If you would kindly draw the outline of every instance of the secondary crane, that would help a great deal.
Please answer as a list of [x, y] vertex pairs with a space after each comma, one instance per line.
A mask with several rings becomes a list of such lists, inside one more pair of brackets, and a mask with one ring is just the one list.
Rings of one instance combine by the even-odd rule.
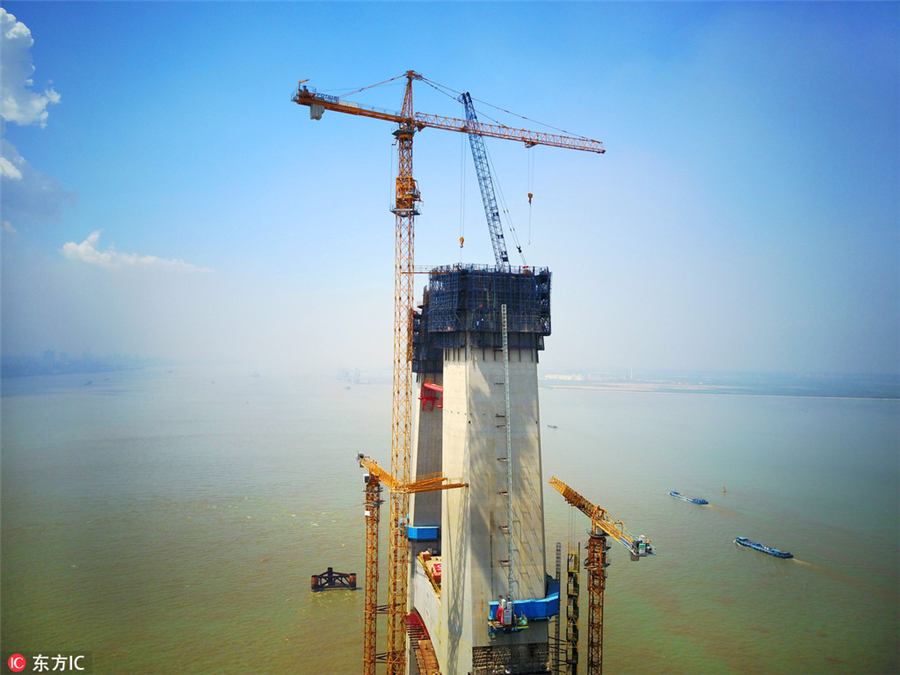
[[357, 457], [360, 467], [365, 469], [369, 472], [370, 480], [376, 480], [385, 485], [391, 492], [403, 492], [409, 494], [465, 487], [469, 484], [448, 482], [449, 479], [440, 474], [430, 474], [410, 483], [401, 483], [389, 472], [377, 464], [372, 458], [359, 454]]
[[605, 510], [593, 504], [563, 482], [554, 476], [548, 482], [561, 493], [568, 503], [577, 508], [590, 518], [592, 524], [585, 567], [588, 571], [589, 614], [587, 668], [588, 675], [602, 675], [603, 609], [603, 598], [606, 581], [606, 568], [610, 565], [606, 558], [609, 547], [606, 542], [606, 537], [610, 536], [628, 549], [633, 562], [654, 553], [650, 540], [643, 536], [635, 537], [627, 530], [622, 522], [612, 519]]
[[382, 486], [386, 485], [393, 494], [402, 492], [408, 494], [465, 487], [467, 483], [449, 482], [440, 474], [427, 475], [411, 483], [401, 483], [372, 459], [362, 454], [356, 455], [360, 466], [368, 471], [365, 487], [366, 541], [366, 565], [364, 623], [364, 675], [374, 675], [377, 658], [374, 627], [378, 610], [377, 600], [378, 558], [378, 535]]
[[[391, 210], [395, 215], [395, 280], [391, 473], [399, 485], [409, 485], [412, 430], [412, 334], [414, 261], [414, 221], [421, 198], [413, 173], [413, 135], [426, 128], [442, 129], [524, 142], [528, 146], [545, 145], [601, 153], [605, 152], [602, 143], [591, 139], [530, 131], [413, 111], [412, 84], [414, 80], [428, 81], [412, 69], [381, 84], [406, 77], [406, 87], [400, 113], [381, 110], [317, 92], [300, 81], [291, 101], [310, 108], [310, 118], [320, 120], [326, 110], [383, 120], [398, 125], [393, 132], [398, 148], [398, 170], [395, 182], [395, 203]], [[389, 565], [387, 675], [402, 675], [406, 665], [406, 647], [405, 624], [409, 569], [409, 550], [405, 529], [409, 511], [409, 494], [405, 489], [391, 492], [391, 506]], [[374, 644], [374, 622], [371, 640]]]

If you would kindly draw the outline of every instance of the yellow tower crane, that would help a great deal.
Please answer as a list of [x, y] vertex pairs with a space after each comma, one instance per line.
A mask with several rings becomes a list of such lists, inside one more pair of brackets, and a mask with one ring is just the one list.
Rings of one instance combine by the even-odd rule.
[[[590, 139], [530, 131], [413, 111], [412, 84], [414, 80], [428, 81], [419, 74], [411, 70], [381, 84], [406, 77], [406, 86], [401, 112], [395, 113], [365, 106], [333, 96], [319, 93], [301, 80], [291, 101], [310, 108], [310, 117], [319, 121], [326, 110], [383, 120], [398, 125], [393, 132], [398, 146], [398, 172], [395, 181], [395, 203], [391, 210], [395, 215], [395, 284], [391, 473], [398, 486], [409, 485], [412, 433], [412, 334], [414, 261], [414, 221], [421, 198], [412, 168], [413, 134], [426, 128], [441, 129], [523, 142], [526, 146], [545, 145], [601, 153], [605, 152], [601, 142]], [[403, 675], [406, 665], [406, 643], [405, 624], [409, 569], [409, 550], [405, 528], [409, 513], [409, 492], [404, 489], [391, 492], [389, 547], [388, 631], [386, 663], [388, 675]], [[374, 622], [370, 641], [374, 644]]]
[[605, 537], [610, 536], [628, 549], [633, 562], [654, 553], [650, 540], [643, 536], [635, 537], [629, 533], [622, 522], [612, 519], [605, 510], [593, 504], [556, 477], [552, 477], [549, 483], [561, 493], [568, 503], [577, 508], [590, 518], [592, 526], [588, 547], [587, 561], [585, 567], [588, 572], [588, 594], [589, 598], [587, 671], [588, 675], [602, 675], [603, 613], [603, 599], [606, 581], [607, 555], [609, 548]]
[[435, 474], [424, 476], [414, 482], [403, 484], [369, 457], [359, 454], [357, 458], [359, 465], [367, 471], [365, 491], [366, 531], [366, 569], [364, 619], [364, 675], [370, 675], [375, 672], [375, 666], [378, 660], [375, 640], [376, 634], [374, 629], [378, 609], [377, 600], [378, 558], [378, 532], [382, 485], [386, 485], [392, 493], [402, 493], [409, 494], [465, 487], [469, 484], [458, 482], [450, 482], [440, 474]]

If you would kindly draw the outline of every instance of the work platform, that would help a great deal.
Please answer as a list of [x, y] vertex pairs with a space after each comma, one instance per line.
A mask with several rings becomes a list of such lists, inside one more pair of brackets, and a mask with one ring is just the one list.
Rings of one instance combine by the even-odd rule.
[[548, 268], [503, 266], [454, 265], [433, 268], [419, 310], [413, 317], [413, 371], [422, 373], [441, 372], [442, 350], [459, 348], [468, 345], [475, 348], [502, 348], [501, 307], [506, 304], [509, 348], [544, 350], [544, 337], [551, 334], [550, 301], [551, 274]]

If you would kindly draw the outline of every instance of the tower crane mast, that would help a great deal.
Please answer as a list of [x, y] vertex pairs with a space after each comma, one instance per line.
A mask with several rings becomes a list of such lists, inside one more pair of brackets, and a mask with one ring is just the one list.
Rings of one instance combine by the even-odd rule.
[[627, 530], [622, 522], [615, 520], [603, 509], [593, 504], [555, 476], [548, 482], [561, 493], [568, 503], [581, 511], [591, 519], [592, 527], [588, 544], [588, 554], [585, 566], [588, 572], [589, 615], [587, 659], [587, 675], [602, 675], [603, 613], [603, 600], [608, 566], [607, 555], [609, 547], [605, 540], [608, 535], [628, 549], [633, 562], [654, 553], [650, 540], [643, 536], [635, 537]]
[[[412, 432], [412, 339], [414, 260], [414, 222], [421, 196], [413, 174], [413, 134], [428, 128], [447, 130], [524, 142], [526, 146], [543, 145], [600, 153], [606, 152], [601, 142], [582, 137], [564, 136], [417, 112], [413, 110], [412, 85], [414, 80], [426, 80], [420, 74], [410, 70], [392, 79], [406, 78], [406, 85], [402, 107], [399, 113], [382, 110], [317, 92], [300, 81], [291, 101], [310, 108], [310, 118], [320, 120], [326, 110], [387, 121], [398, 125], [393, 132], [398, 148], [398, 169], [395, 181], [395, 201], [391, 210], [395, 215], [395, 277], [391, 474], [399, 486], [409, 485]], [[409, 490], [391, 490], [389, 549], [388, 631], [386, 663], [388, 675], [402, 675], [406, 668], [406, 643], [405, 624], [409, 574], [409, 548], [406, 529], [409, 513]], [[364, 641], [367, 649], [375, 643], [375, 609], [367, 606], [376, 593], [368, 593], [368, 585], [378, 583], [376, 574], [373, 579], [367, 578], [367, 603]]]
[[378, 533], [382, 485], [387, 486], [392, 493], [401, 493], [410, 494], [466, 487], [467, 483], [449, 482], [440, 473], [424, 476], [413, 482], [401, 483], [388, 471], [378, 465], [373, 459], [362, 454], [357, 454], [358, 465], [367, 471], [365, 486], [366, 542], [366, 568], [364, 618], [364, 675], [373, 675], [377, 661], [375, 621], [378, 610], [377, 600], [378, 558]]

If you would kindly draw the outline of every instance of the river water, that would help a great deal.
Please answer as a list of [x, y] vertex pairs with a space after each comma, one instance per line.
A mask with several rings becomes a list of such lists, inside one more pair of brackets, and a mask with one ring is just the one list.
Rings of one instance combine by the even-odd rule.
[[[2, 653], [87, 653], [100, 675], [360, 673], [363, 591], [309, 592], [310, 576], [331, 568], [364, 576], [362, 473], [353, 459], [360, 451], [390, 465], [390, 386], [227, 368], [179, 367], [159, 370], [5, 379], [2, 392]], [[900, 400], [638, 393], [541, 387], [541, 402], [548, 572], [555, 572], [554, 541], [586, 541], [587, 518], [571, 509], [546, 482], [554, 474], [655, 544], [657, 556], [631, 563], [623, 548], [614, 545], [605, 601], [604, 668], [606, 673], [900, 673]], [[781, 560], [732, 544], [737, 535], [794, 552], [795, 560]], [[707, 498], [711, 505], [697, 506], [669, 497], [670, 489]]]

